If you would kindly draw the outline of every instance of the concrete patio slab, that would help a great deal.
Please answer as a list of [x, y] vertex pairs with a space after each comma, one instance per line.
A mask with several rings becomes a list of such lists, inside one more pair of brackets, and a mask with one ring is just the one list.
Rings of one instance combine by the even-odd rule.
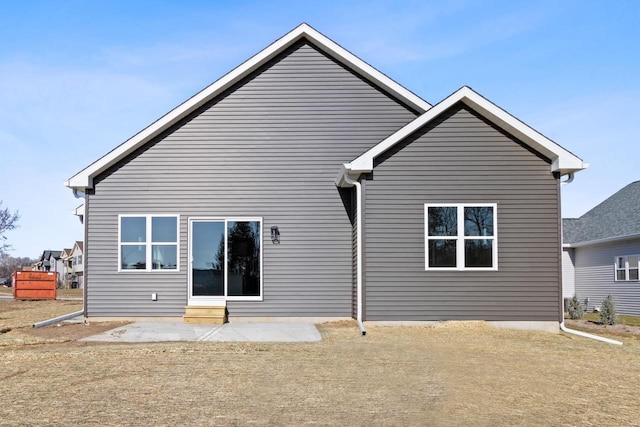
[[310, 323], [227, 323], [223, 325], [202, 325], [186, 324], [181, 322], [163, 321], [139, 321], [107, 331], [103, 333], [84, 338], [82, 341], [115, 342], [127, 342], [132, 343], [141, 342], [190, 341], [258, 342], [315, 342], [321, 340], [321, 336], [314, 324]]
[[306, 342], [321, 341], [321, 336], [314, 324], [308, 323], [227, 323], [208, 334], [204, 340], [209, 341], [244, 342]]

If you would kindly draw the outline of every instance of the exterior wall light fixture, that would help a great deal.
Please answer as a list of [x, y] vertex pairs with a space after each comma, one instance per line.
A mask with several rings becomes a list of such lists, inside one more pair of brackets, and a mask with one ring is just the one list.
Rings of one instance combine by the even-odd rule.
[[278, 227], [279, 226], [271, 226], [271, 237], [272, 243], [277, 244], [281, 243], [280, 242], [280, 233]]

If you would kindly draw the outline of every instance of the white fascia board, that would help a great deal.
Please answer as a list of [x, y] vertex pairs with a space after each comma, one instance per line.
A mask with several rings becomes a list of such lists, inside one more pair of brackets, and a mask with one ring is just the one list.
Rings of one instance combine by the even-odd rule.
[[75, 209], [73, 210], [73, 214], [77, 216], [84, 216], [85, 214], [85, 204], [82, 204]]
[[357, 180], [361, 172], [353, 170], [351, 163], [345, 163], [341, 165], [341, 166], [338, 174], [334, 182], [335, 182], [336, 187], [343, 188], [349, 188], [354, 186], [353, 184], [347, 181], [346, 176], [353, 180]]
[[461, 101], [507, 132], [513, 135], [552, 161], [551, 170], [554, 172], [566, 173], [578, 171], [589, 167], [581, 159], [527, 125], [474, 91], [470, 88], [465, 86], [458, 91]]
[[504, 110], [489, 101], [465, 85], [460, 89], [390, 136], [350, 163], [352, 170], [362, 173], [372, 171], [374, 159], [428, 123], [456, 103], [462, 102], [504, 130], [518, 138], [535, 150], [552, 160], [551, 168], [552, 172], [569, 173], [584, 169], [589, 166], [579, 158], [522, 122]]
[[630, 234], [626, 235], [606, 238], [580, 242], [570, 243], [566, 243], [562, 245], [568, 248], [577, 248], [587, 246], [602, 244], [610, 243], [614, 243], [620, 241], [630, 240], [635, 239], [640, 239], [640, 234]]
[[305, 23], [303, 23], [204, 89], [98, 160], [65, 182], [66, 187], [78, 189], [93, 188], [92, 178], [102, 172], [115, 163], [134, 151], [148, 141], [246, 76], [280, 53], [300, 38], [305, 37], [317, 45], [320, 49], [346, 66], [368, 79], [373, 83], [388, 91], [410, 106], [421, 112], [428, 110], [431, 105], [323, 35]]
[[349, 169], [349, 164], [342, 164], [340, 168], [339, 172], [335, 180], [335, 183], [336, 187], [340, 188], [342, 187], [346, 187], [347, 185], [346, 181], [344, 177], [347, 172]]

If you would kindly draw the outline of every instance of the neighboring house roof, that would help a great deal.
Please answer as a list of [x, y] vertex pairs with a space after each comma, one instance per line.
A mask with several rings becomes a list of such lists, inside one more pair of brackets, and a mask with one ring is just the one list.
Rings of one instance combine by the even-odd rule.
[[564, 243], [573, 246], [579, 246], [613, 240], [619, 240], [632, 237], [640, 237], [640, 180], [626, 186], [586, 213], [579, 218], [563, 218], [563, 235]]
[[436, 118], [445, 111], [457, 103], [461, 102], [478, 113], [486, 119], [520, 140], [534, 150], [551, 160], [551, 171], [563, 174], [568, 174], [582, 170], [588, 167], [587, 163], [559, 145], [538, 132], [488, 100], [467, 86], [464, 86], [387, 138], [348, 164], [343, 165], [343, 171], [338, 177], [337, 183], [340, 187], [344, 185], [343, 172], [347, 171], [353, 176], [373, 171], [374, 158], [379, 156]]
[[49, 258], [52, 251], [50, 250], [44, 250], [40, 258], [40, 261], [48, 261]]
[[563, 242], [566, 243], [571, 242], [575, 242], [579, 241], [580, 237], [580, 222], [578, 218], [562, 218], [563, 232]]
[[76, 241], [74, 244], [74, 246], [71, 252], [73, 252], [77, 246], [82, 253], [83, 249], [83, 241]]
[[41, 265], [46, 267], [51, 265], [50, 260], [52, 257], [54, 260], [60, 258], [61, 251], [45, 250], [44, 250], [40, 258], [40, 261]]
[[67, 258], [71, 255], [72, 251], [72, 249], [68, 248], [63, 249], [63, 250], [61, 254], [61, 258]]
[[432, 106], [416, 95], [343, 48], [308, 25], [303, 23], [281, 38], [197, 94], [192, 97], [134, 136], [65, 182], [66, 186], [75, 190], [83, 191], [93, 187], [93, 178], [188, 115], [232, 86], [278, 55], [291, 45], [304, 38], [328, 55], [374, 85], [381, 88], [419, 113], [427, 111]]

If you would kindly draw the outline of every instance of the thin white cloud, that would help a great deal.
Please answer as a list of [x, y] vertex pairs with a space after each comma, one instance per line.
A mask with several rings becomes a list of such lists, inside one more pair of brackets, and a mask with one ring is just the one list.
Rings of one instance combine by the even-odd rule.
[[562, 193], [563, 217], [578, 217], [598, 204], [627, 184], [640, 179], [640, 175], [635, 154], [631, 148], [637, 146], [640, 139], [640, 123], [634, 110], [622, 107], [635, 104], [635, 100], [640, 99], [640, 91], [633, 91], [581, 94], [571, 99], [541, 107], [539, 111], [530, 113], [531, 120], [553, 140], [576, 154], [590, 164], [589, 168], [576, 174], [574, 182], [564, 187]]
[[391, 8], [385, 12], [383, 23], [373, 31], [371, 22], [363, 20], [360, 24], [356, 23], [355, 28], [362, 28], [368, 36], [365, 40], [360, 42], [360, 52], [377, 64], [389, 64], [416, 61], [424, 62], [435, 61], [459, 56], [526, 33], [540, 25], [553, 13], [550, 9], [541, 4], [508, 6], [485, 17], [473, 15], [476, 10], [480, 16], [483, 6], [476, 4], [472, 8], [464, 2], [450, 4], [445, 3], [440, 7], [425, 3], [415, 8], [405, 8], [398, 11]]

